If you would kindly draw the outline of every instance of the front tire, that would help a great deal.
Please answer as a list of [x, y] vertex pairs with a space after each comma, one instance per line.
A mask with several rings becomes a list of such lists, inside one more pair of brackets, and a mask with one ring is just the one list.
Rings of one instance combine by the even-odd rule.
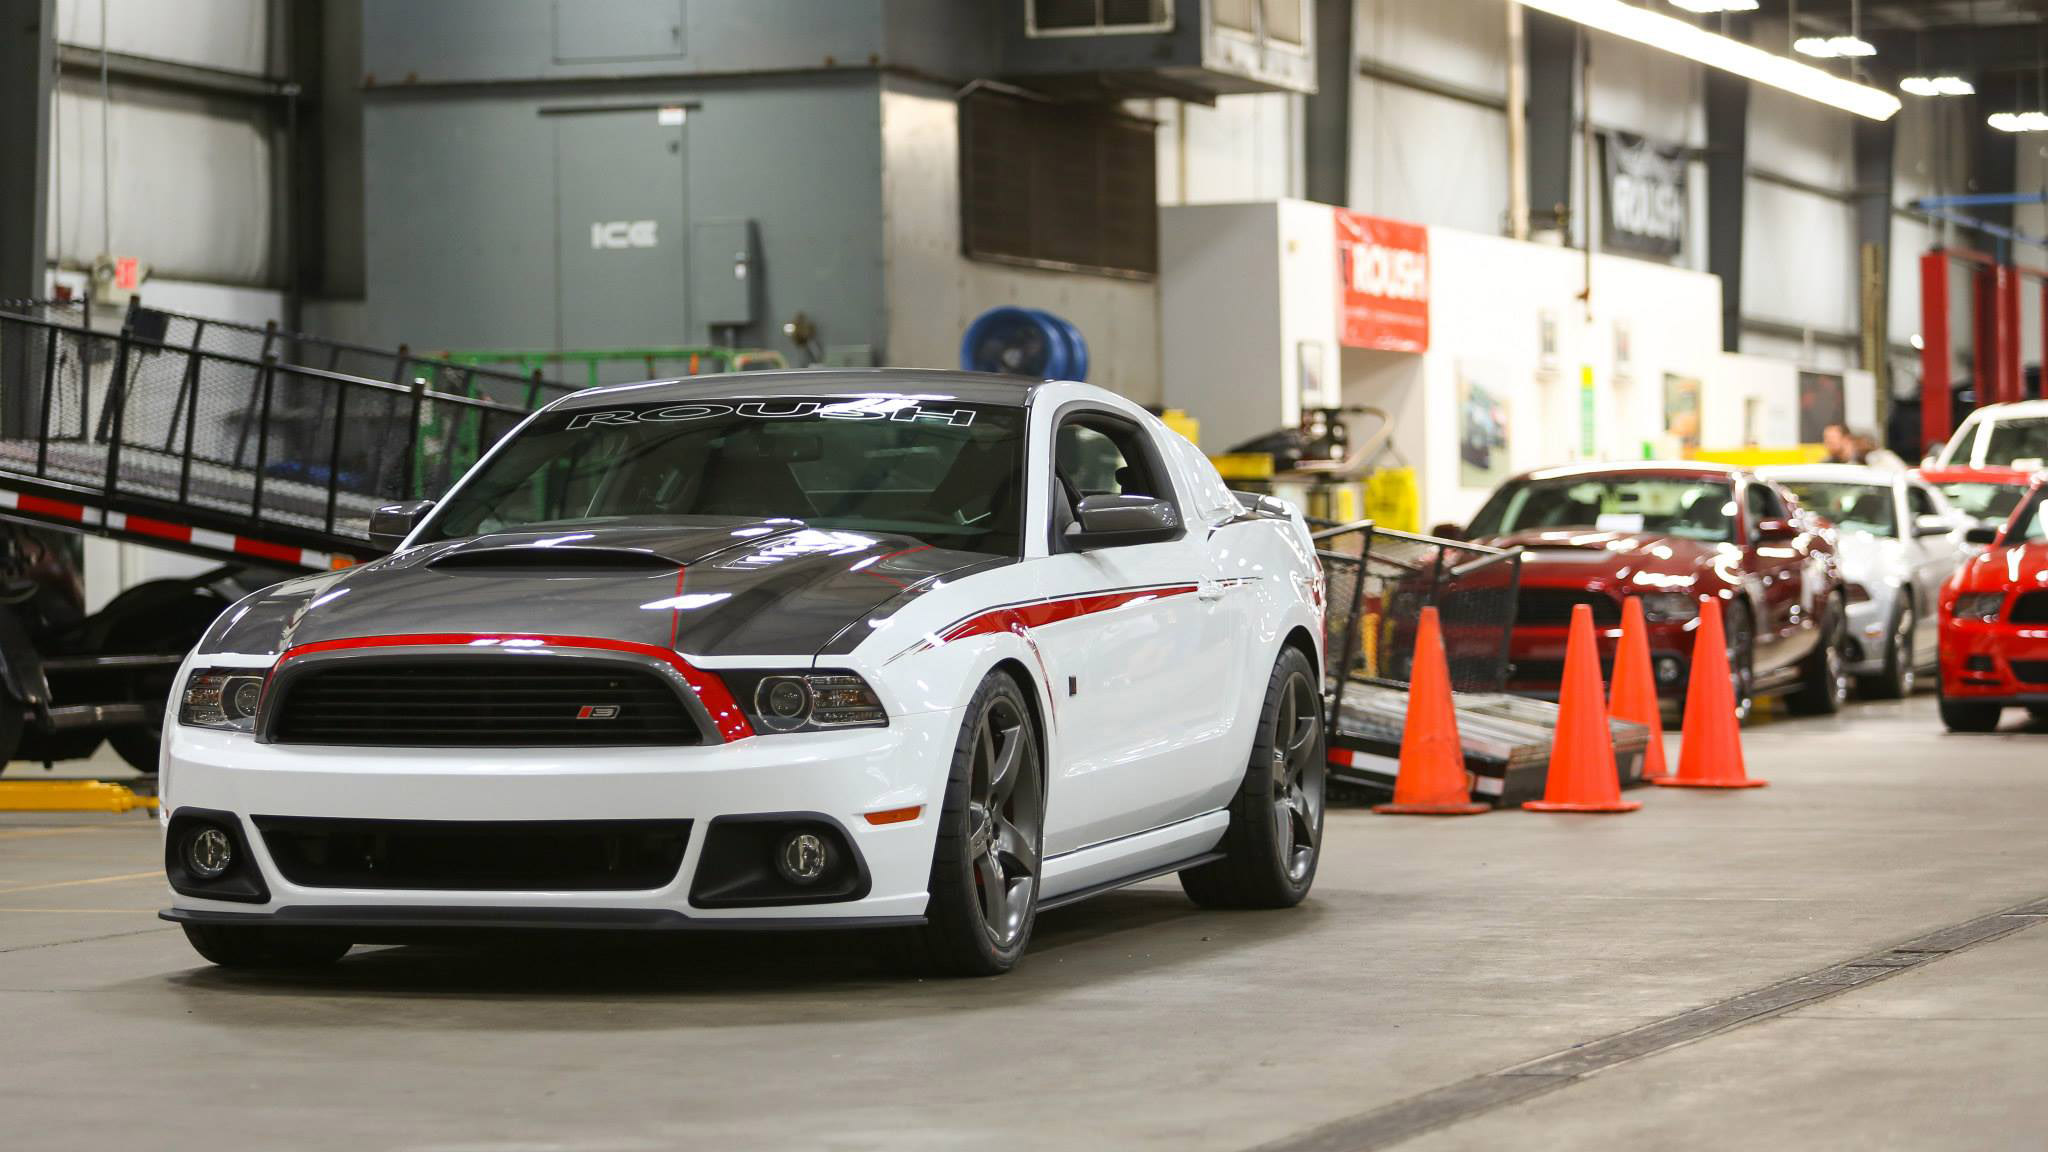
[[1230, 823], [1219, 846], [1224, 857], [1178, 873], [1187, 896], [1204, 907], [1277, 908], [1298, 904], [1310, 890], [1319, 859], [1326, 804], [1324, 722], [1318, 679], [1308, 659], [1292, 646], [1284, 648], [1271, 673], [1246, 775], [1229, 808]]
[[350, 950], [353, 942], [323, 931], [265, 925], [188, 924], [181, 925], [188, 942], [205, 959], [216, 965], [229, 968], [276, 969], [318, 967], [338, 961]]
[[1809, 715], [1826, 715], [1838, 712], [1847, 700], [1850, 681], [1846, 671], [1847, 618], [1842, 598], [1830, 596], [1822, 617], [1822, 633], [1818, 646], [1801, 664], [1800, 688], [1787, 701], [1794, 712]]
[[927, 925], [904, 933], [905, 961], [915, 971], [951, 976], [993, 976], [1009, 971], [1023, 955], [1035, 922], [1043, 848], [1044, 779], [1035, 720], [1023, 688], [1007, 673], [999, 671], [988, 674], [970, 702], [953, 757], [940, 815], [928, 890]]
[[1988, 733], [1996, 730], [2002, 714], [2002, 706], [1975, 701], [1957, 701], [1942, 695], [1938, 700], [1939, 713], [1945, 727], [1951, 732], [1974, 733]]
[[1916, 674], [1914, 657], [1917, 621], [1911, 599], [1901, 600], [1888, 640], [1884, 667], [1879, 675], [1863, 678], [1858, 685], [1860, 693], [1866, 698], [1891, 700], [1908, 698], [1913, 690]]

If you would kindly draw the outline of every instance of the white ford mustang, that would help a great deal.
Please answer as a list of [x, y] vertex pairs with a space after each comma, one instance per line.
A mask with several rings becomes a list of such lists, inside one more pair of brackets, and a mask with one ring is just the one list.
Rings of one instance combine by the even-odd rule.
[[500, 443], [443, 499], [380, 509], [372, 532], [400, 546], [389, 559], [279, 584], [233, 606], [184, 662], [160, 779], [172, 919], [217, 964], [282, 965], [333, 961], [354, 945], [458, 928], [891, 928], [919, 968], [952, 973], [1001, 973], [1023, 953], [1038, 910], [1172, 871], [1203, 905], [1286, 906], [1311, 886], [1323, 824], [1322, 577], [1303, 520], [1278, 502], [1234, 496], [1195, 447], [1131, 402], [1088, 385], [901, 370], [737, 375], [594, 389], [552, 403]]

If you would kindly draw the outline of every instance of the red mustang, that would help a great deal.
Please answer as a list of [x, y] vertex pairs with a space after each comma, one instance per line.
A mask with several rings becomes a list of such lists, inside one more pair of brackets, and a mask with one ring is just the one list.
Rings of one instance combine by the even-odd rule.
[[1943, 588], [1940, 610], [1940, 712], [1945, 725], [1952, 731], [1984, 732], [1995, 729], [2005, 706], [2024, 706], [2035, 718], [2048, 718], [2048, 482], [2037, 481], [2002, 529], [1973, 528], [1965, 539], [1991, 547], [1963, 565]]
[[1612, 664], [1624, 596], [1641, 596], [1660, 694], [1676, 702], [1687, 682], [1702, 597], [1721, 598], [1738, 716], [1745, 719], [1756, 695], [1789, 693], [1795, 710], [1818, 713], [1835, 712], [1846, 697], [1846, 600], [1826, 522], [1801, 510], [1786, 491], [1737, 468], [1693, 462], [1551, 468], [1510, 479], [1488, 499], [1463, 535], [1494, 546], [1524, 548], [1516, 625], [1512, 636], [1510, 692], [1554, 696], [1560, 684], [1568, 626], [1574, 605], [1591, 605], [1604, 664]]

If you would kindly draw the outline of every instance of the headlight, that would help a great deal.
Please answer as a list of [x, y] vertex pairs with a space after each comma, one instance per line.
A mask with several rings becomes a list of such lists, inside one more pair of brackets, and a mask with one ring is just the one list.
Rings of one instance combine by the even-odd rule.
[[2005, 595], [2001, 592], [1987, 593], [1974, 593], [1959, 595], [1953, 603], [1952, 614], [1958, 619], [1977, 619], [1990, 620], [1998, 617]]
[[195, 670], [185, 683], [178, 714], [179, 723], [186, 725], [240, 732], [253, 732], [266, 674], [264, 669], [238, 668], [208, 668]]
[[1700, 610], [1698, 598], [1690, 592], [1659, 591], [1639, 594], [1647, 621], [1665, 623], [1690, 621], [1698, 616]]
[[758, 732], [787, 732], [887, 726], [886, 714], [874, 691], [860, 676], [848, 672], [795, 673], [720, 670]]

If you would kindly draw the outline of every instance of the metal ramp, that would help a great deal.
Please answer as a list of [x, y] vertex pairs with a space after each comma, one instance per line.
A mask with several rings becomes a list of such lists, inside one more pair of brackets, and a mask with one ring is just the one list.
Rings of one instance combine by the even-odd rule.
[[131, 306], [118, 330], [95, 329], [82, 305], [38, 302], [0, 303], [0, 514], [217, 558], [320, 568], [342, 566], [378, 553], [368, 538], [368, 516], [380, 504], [439, 493], [532, 409], [571, 390], [551, 381], [284, 332]]

